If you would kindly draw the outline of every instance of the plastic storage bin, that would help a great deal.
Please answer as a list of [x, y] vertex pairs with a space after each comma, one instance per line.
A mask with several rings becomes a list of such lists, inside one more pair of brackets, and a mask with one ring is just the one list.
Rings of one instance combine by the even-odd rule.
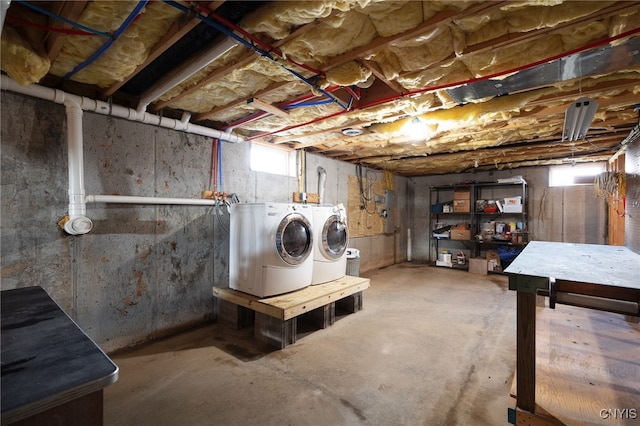
[[354, 248], [347, 248], [346, 253], [347, 260], [346, 271], [346, 275], [353, 276], [359, 276], [360, 270], [359, 261], [360, 257], [359, 250]]

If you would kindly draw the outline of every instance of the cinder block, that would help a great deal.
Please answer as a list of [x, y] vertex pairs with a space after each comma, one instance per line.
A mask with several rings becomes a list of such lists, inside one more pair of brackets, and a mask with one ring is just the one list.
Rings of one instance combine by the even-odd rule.
[[363, 300], [362, 293], [361, 291], [346, 297], [335, 302], [336, 308], [335, 306], [336, 311], [340, 311], [345, 312], [349, 314], [357, 312], [363, 308]]
[[303, 320], [305, 324], [309, 324], [316, 328], [323, 329], [328, 327], [334, 324], [335, 320], [335, 302], [334, 302], [307, 312], [303, 314], [299, 317], [302, 322]]
[[254, 337], [260, 341], [278, 349], [284, 349], [288, 344], [296, 343], [297, 331], [297, 318], [292, 318], [288, 320], [283, 320], [260, 313], [256, 311], [255, 316]]
[[254, 322], [254, 316], [255, 312], [252, 310], [218, 298], [214, 298], [214, 312], [219, 323], [225, 326], [237, 330], [252, 325]]

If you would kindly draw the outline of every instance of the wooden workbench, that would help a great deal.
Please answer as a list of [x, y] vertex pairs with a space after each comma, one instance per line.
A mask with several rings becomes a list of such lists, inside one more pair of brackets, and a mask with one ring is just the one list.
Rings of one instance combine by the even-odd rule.
[[[550, 298], [550, 306], [554, 308], [556, 303], [566, 304], [637, 316], [640, 314], [640, 256], [625, 247], [615, 246], [547, 242], [535, 241], [528, 244], [522, 252], [504, 272], [509, 275], [509, 289], [517, 291], [517, 335], [516, 408], [510, 421], [519, 424], [542, 424], [535, 421], [537, 407], [536, 402], [536, 294], [542, 294]], [[604, 408], [635, 408], [639, 407], [600, 407]]]
[[[570, 306], [564, 306], [560, 309], [537, 307], [536, 324], [536, 420], [544, 418], [549, 424], [556, 420], [565, 425], [609, 425], [613, 426], [636, 425], [640, 424], [640, 367], [637, 362], [640, 342], [640, 324], [628, 320], [622, 315]], [[517, 384], [514, 379], [510, 395], [517, 399]], [[521, 420], [524, 413], [520, 412], [519, 424], [527, 424]]]
[[[258, 339], [278, 348], [284, 348], [287, 344], [295, 343], [297, 330], [297, 318], [304, 314], [314, 317], [322, 329], [334, 323], [335, 313], [335, 304], [342, 302], [346, 304], [350, 312], [356, 312], [362, 308], [362, 292], [370, 286], [370, 279], [346, 275], [341, 278], [324, 284], [309, 286], [300, 290], [267, 298], [261, 298], [228, 288], [213, 287], [213, 296], [217, 299], [219, 316], [221, 311], [225, 313], [223, 320], [228, 325], [237, 328], [254, 323], [254, 334]], [[247, 310], [255, 314], [255, 319], [247, 314]]]

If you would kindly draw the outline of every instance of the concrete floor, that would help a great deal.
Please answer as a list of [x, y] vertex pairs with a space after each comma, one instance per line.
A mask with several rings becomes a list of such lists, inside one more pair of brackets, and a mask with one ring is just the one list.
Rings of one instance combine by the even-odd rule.
[[120, 369], [119, 381], [105, 389], [105, 425], [481, 425], [507, 424], [508, 395], [515, 367], [515, 292], [508, 291], [506, 276], [470, 274], [466, 272], [406, 263], [368, 273], [372, 286], [364, 292], [364, 310], [343, 316], [327, 329], [298, 334], [298, 341], [283, 350], [275, 351], [256, 343], [252, 337], [252, 329], [232, 330], [213, 323], [112, 357]]

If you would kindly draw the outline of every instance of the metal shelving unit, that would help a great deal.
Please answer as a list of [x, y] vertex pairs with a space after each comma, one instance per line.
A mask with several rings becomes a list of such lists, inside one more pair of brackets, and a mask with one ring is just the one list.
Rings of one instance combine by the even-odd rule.
[[[500, 246], [510, 246], [516, 248], [521, 248], [529, 242], [530, 238], [528, 222], [528, 185], [524, 179], [504, 182], [477, 182], [455, 185], [444, 185], [431, 187], [430, 199], [431, 203], [430, 238], [434, 252], [430, 252], [430, 262], [435, 264], [442, 250], [449, 250], [452, 255], [452, 263], [450, 267], [466, 269], [466, 265], [456, 265], [456, 255], [458, 251], [468, 252], [469, 256], [481, 256], [484, 251], [496, 249]], [[440, 229], [450, 225], [454, 226], [460, 223], [468, 223], [469, 238], [463, 240], [446, 237], [444, 233], [434, 233], [434, 229]], [[447, 209], [447, 205], [453, 205], [454, 193], [461, 190], [469, 191], [469, 212], [453, 211], [453, 208]], [[502, 211], [496, 206], [497, 212], [488, 212], [484, 210], [483, 206], [498, 201], [502, 206]], [[519, 196], [521, 211], [518, 211], [518, 204], [510, 205], [505, 209], [504, 200], [516, 200]], [[504, 211], [509, 209], [513, 211]]]

